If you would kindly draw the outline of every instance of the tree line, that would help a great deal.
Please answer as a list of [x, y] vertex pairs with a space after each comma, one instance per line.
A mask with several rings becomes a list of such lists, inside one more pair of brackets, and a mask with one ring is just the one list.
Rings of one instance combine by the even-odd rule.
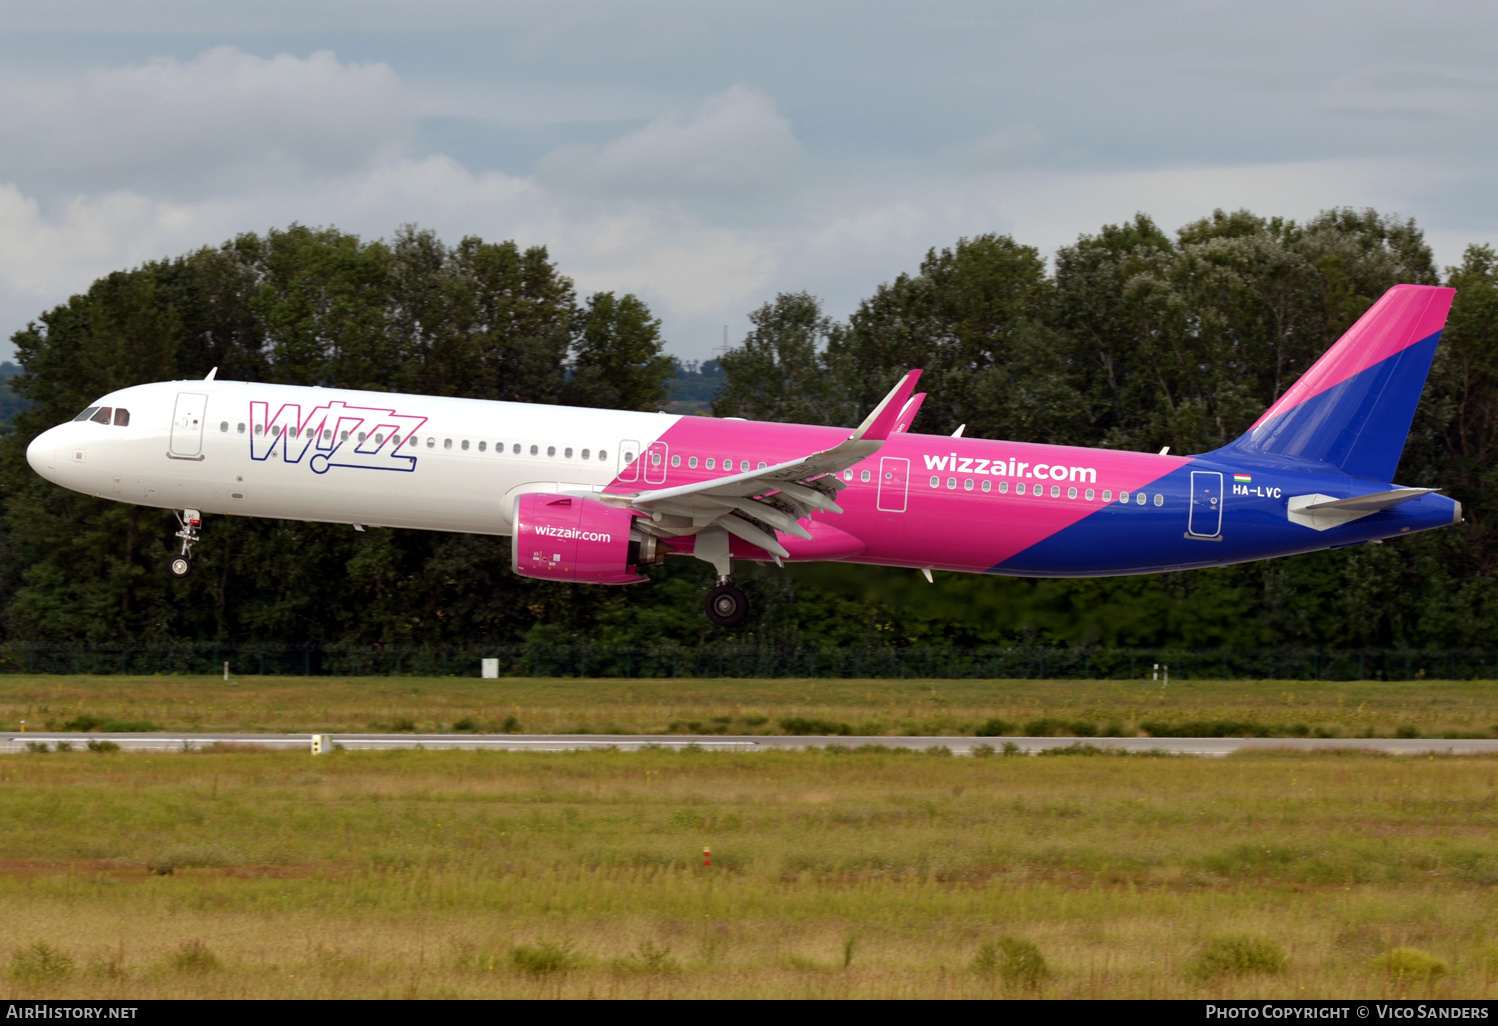
[[21, 371], [8, 384], [27, 403], [0, 444], [0, 630], [11, 640], [51, 643], [193, 640], [402, 645], [504, 643], [693, 644], [720, 636], [699, 614], [711, 568], [683, 558], [649, 570], [654, 584], [614, 590], [522, 580], [508, 571], [508, 542], [480, 536], [210, 517], [192, 578], [178, 583], [164, 573], [174, 524], [168, 513], [77, 496], [39, 479], [24, 462], [27, 442], [109, 390], [138, 382], [201, 377], [217, 365], [220, 377], [648, 411], [676, 397], [718, 415], [854, 425], [907, 367], [924, 366], [929, 396], [913, 430], [1141, 450], [1206, 451], [1233, 439], [1393, 283], [1453, 284], [1458, 295], [1399, 472], [1401, 483], [1439, 487], [1464, 504], [1465, 525], [1399, 542], [1182, 574], [1070, 581], [939, 575], [933, 586], [913, 572], [830, 564], [742, 573], [756, 616], [736, 640], [793, 645], [965, 645], [984, 644], [1395, 647], [1498, 646], [1491, 567], [1498, 548], [1484, 513], [1497, 486], [1493, 461], [1498, 401], [1498, 258], [1489, 246], [1470, 246], [1460, 266], [1439, 270], [1416, 223], [1370, 211], [1330, 210], [1307, 222], [1218, 211], [1169, 235], [1144, 216], [1083, 236], [1048, 263], [1036, 249], [996, 233], [961, 239], [876, 289], [844, 321], [828, 316], [809, 293], [783, 293], [751, 313], [746, 337], [707, 366], [683, 368], [665, 354], [660, 323], [638, 297], [602, 292], [583, 297], [542, 248], [464, 238], [454, 246], [411, 226], [385, 241], [296, 225], [107, 275], [12, 336]]

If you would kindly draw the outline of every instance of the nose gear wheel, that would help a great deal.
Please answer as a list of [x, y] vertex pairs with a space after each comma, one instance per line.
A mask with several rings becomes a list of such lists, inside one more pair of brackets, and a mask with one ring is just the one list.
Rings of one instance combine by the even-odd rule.
[[192, 567], [191, 551], [193, 546], [202, 539], [199, 530], [201, 523], [201, 512], [194, 509], [185, 509], [179, 513], [173, 510], [179, 524], [179, 529], [174, 536], [182, 540], [182, 550], [180, 555], [173, 557], [169, 564], [169, 571], [173, 577], [180, 579], [186, 578], [191, 573]]

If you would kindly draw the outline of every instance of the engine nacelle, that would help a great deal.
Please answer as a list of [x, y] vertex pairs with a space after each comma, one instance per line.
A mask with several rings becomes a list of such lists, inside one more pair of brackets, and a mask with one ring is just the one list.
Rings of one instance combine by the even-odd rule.
[[647, 580], [634, 571], [642, 555], [641, 541], [630, 539], [634, 516], [627, 510], [590, 499], [532, 491], [516, 498], [513, 517], [512, 566], [517, 574], [536, 579], [606, 584], [629, 584]]

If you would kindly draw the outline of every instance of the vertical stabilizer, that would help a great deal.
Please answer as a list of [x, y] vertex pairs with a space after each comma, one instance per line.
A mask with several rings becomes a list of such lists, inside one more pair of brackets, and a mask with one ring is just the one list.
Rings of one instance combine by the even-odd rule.
[[1334, 465], [1352, 476], [1384, 482], [1392, 480], [1456, 290], [1432, 286], [1400, 285], [1391, 288], [1243, 435], [1220, 452], [1318, 461]]

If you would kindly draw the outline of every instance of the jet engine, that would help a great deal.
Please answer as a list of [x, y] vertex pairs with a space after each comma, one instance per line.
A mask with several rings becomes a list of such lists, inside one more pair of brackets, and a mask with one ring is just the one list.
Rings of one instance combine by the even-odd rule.
[[587, 498], [530, 491], [515, 500], [512, 543], [512, 566], [517, 574], [535, 579], [606, 584], [629, 584], [647, 580], [636, 572], [637, 564], [659, 561], [663, 556], [652, 537], [631, 530], [635, 516], [630, 511]]

